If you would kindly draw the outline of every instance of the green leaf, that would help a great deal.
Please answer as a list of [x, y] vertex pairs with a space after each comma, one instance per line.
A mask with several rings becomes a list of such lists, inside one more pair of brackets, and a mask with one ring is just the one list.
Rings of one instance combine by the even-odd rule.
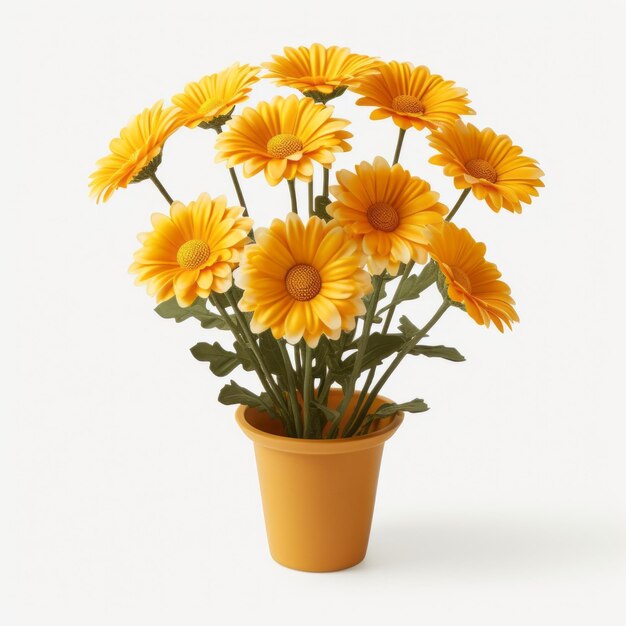
[[438, 346], [428, 346], [419, 344], [410, 351], [410, 355], [423, 355], [429, 357], [435, 357], [444, 359], [455, 362], [461, 362], [466, 360], [464, 356], [460, 354], [457, 349], [440, 345]]
[[326, 416], [329, 421], [333, 422], [339, 418], [340, 414], [338, 410], [332, 408], [322, 404], [316, 400], [312, 400], [312, 405], [318, 409]]
[[255, 361], [253, 360], [253, 356], [247, 345], [243, 344], [236, 340], [233, 345], [234, 348], [241, 365], [246, 371], [253, 371], [255, 368]]
[[210, 311], [206, 307], [206, 299], [201, 298], [197, 298], [190, 307], [180, 307], [175, 297], [170, 299], [159, 304], [154, 310], [161, 316], [166, 319], [174, 319], [178, 323], [191, 318], [194, 318], [200, 321], [203, 328], [217, 328], [223, 330], [229, 330], [227, 322], [219, 315]]
[[221, 293], [213, 292], [211, 297], [217, 300], [220, 305], [227, 309], [231, 307], [227, 294], [233, 297], [233, 299], [237, 302], [240, 300], [243, 294], [243, 290], [237, 286], [233, 283], [228, 291], [229, 292]]
[[259, 395], [255, 394], [249, 390], [237, 384], [235, 381], [231, 380], [229, 384], [225, 385], [221, 390], [218, 397], [219, 402], [226, 405], [240, 404], [268, 411], [272, 411], [272, 404], [267, 394], [263, 393]]
[[312, 370], [312, 374], [314, 378], [319, 378], [324, 375], [327, 365], [327, 355], [330, 348], [329, 340], [326, 336], [322, 336], [317, 347], [313, 349], [314, 364]]
[[387, 403], [383, 404], [375, 411], [375, 415], [382, 417], [393, 415], [399, 411], [403, 411], [413, 413], [417, 413], [427, 411], [429, 408], [427, 404], [421, 399], [413, 399], [415, 400], [400, 404]]
[[410, 275], [404, 282], [400, 284], [390, 303], [385, 306], [378, 311], [378, 316], [393, 306], [405, 301], [417, 299], [422, 291], [421, 282], [417, 275]]
[[331, 203], [330, 199], [321, 195], [315, 197], [314, 203], [314, 207], [313, 214], [327, 222], [331, 220], [331, 216], [326, 211], [327, 206]]
[[[384, 280], [382, 284], [379, 296], [379, 301], [383, 300], [386, 296], [386, 285], [388, 281]], [[368, 309], [372, 298], [374, 293], [371, 293], [366, 296], [363, 299], [366, 309]], [[382, 318], [378, 317], [379, 320], [382, 321]], [[380, 314], [380, 311], [377, 313]]]
[[414, 336], [419, 332], [419, 328], [412, 323], [405, 315], [401, 315], [400, 319], [399, 330], [406, 341]]
[[325, 354], [326, 364], [329, 370], [329, 375], [344, 389], [345, 389], [349, 381], [352, 369], [346, 362], [341, 360], [340, 345], [340, 341], [329, 341], [329, 348]]
[[412, 274], [399, 286], [390, 303], [377, 312], [379, 315], [393, 306], [405, 301], [417, 299], [421, 293], [436, 281], [438, 270], [436, 263], [430, 261], [422, 270], [419, 276]]
[[[384, 359], [400, 350], [405, 342], [402, 336], [398, 334], [391, 334], [383, 335], [377, 332], [371, 334], [368, 338], [363, 358], [361, 372], [380, 365]], [[343, 362], [351, 373], [356, 357], [356, 353], [351, 355]], [[359, 342], [356, 342], [347, 348], [357, 348]]]
[[[395, 333], [391, 334], [372, 333], [368, 339], [363, 358], [361, 373], [381, 364], [384, 359], [401, 350], [419, 331], [404, 315], [401, 319], [401, 326], [402, 334]], [[429, 357], [437, 357], [456, 362], [465, 361], [464, 357], [454, 348], [443, 346], [429, 346], [418, 344], [409, 351], [409, 355], [423, 355]], [[356, 353], [354, 353], [341, 362], [340, 371], [346, 371], [350, 375], [356, 359]], [[357, 349], [359, 342], [357, 341], [348, 346], [347, 349]]]
[[209, 362], [209, 367], [212, 373], [218, 376], [224, 376], [228, 374], [238, 366], [241, 365], [248, 371], [253, 370], [253, 365], [247, 354], [239, 343], [235, 343], [236, 352], [232, 352], [224, 349], [220, 344], [216, 342], [212, 344], [203, 342], [200, 342], [190, 349], [192, 354], [197, 360], [204, 362]]
[[285, 375], [284, 364], [280, 349], [277, 340], [273, 337], [272, 332], [269, 330], [259, 334], [259, 347], [264, 359], [264, 361], [271, 373], [280, 376], [285, 380]]

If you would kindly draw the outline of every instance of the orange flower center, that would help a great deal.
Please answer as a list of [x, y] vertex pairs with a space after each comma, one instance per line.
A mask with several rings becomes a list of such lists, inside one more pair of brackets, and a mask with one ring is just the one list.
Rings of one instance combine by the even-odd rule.
[[217, 98], [211, 98], [203, 103], [199, 108], [198, 111], [199, 114], [204, 115], [213, 110], [222, 106], [223, 105], [223, 101]]
[[285, 278], [285, 283], [286, 289], [290, 296], [296, 300], [301, 301], [307, 301], [311, 300], [320, 292], [322, 285], [321, 277], [317, 269], [310, 265], [306, 264], [297, 264], [290, 269]]
[[450, 272], [451, 270], [453, 280], [465, 290], [466, 292], [471, 293], [471, 282], [466, 272], [462, 269], [456, 266], [450, 266]]
[[303, 148], [303, 144], [301, 140], [294, 135], [286, 133], [273, 136], [267, 143], [267, 151], [272, 158], [284, 159], [302, 150]]
[[482, 178], [494, 184], [497, 180], [497, 171], [492, 167], [490, 163], [482, 159], [478, 158], [476, 159], [472, 159], [465, 164], [465, 166], [469, 174], [476, 178]]
[[425, 112], [425, 108], [421, 100], [414, 96], [408, 95], [400, 95], [393, 98], [392, 103], [392, 108], [396, 111], [402, 113], [406, 113], [421, 114]]
[[379, 231], [388, 232], [394, 231], [399, 226], [399, 215], [395, 208], [389, 204], [384, 202], [376, 202], [369, 207], [367, 211], [367, 218], [372, 227]]
[[177, 254], [177, 261], [181, 268], [188, 270], [196, 269], [205, 263], [208, 259], [210, 255], [210, 247], [204, 240], [194, 239], [188, 241], [179, 247]]

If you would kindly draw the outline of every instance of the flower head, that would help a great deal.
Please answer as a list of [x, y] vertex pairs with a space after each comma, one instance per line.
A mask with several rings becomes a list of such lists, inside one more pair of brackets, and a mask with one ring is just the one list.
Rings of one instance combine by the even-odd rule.
[[454, 177], [454, 184], [459, 189], [471, 188], [476, 198], [486, 201], [490, 208], [497, 212], [502, 208], [518, 213], [522, 212], [521, 202], [531, 204], [531, 196], [538, 196], [537, 188], [545, 186], [540, 179], [544, 174], [537, 164], [536, 160], [522, 155], [522, 148], [514, 145], [507, 135], [498, 135], [489, 128], [480, 130], [473, 125], [459, 121], [453, 125], [434, 132], [429, 136], [430, 145], [437, 150], [438, 154], [430, 158], [430, 162], [444, 167], [444, 174]]
[[117, 188], [126, 188], [129, 183], [139, 182], [155, 172], [160, 163], [164, 142], [182, 125], [177, 109], [173, 107], [163, 108], [163, 104], [160, 100], [151, 108], [144, 111], [132, 119], [128, 125], [120, 131], [120, 135], [109, 143], [110, 154], [97, 161], [98, 169], [90, 175], [90, 195], [106, 202]]
[[313, 173], [313, 162], [317, 161], [328, 168], [335, 159], [334, 152], [348, 151], [352, 148], [344, 140], [353, 136], [343, 129], [349, 124], [347, 120], [332, 118], [333, 108], [318, 104], [309, 98], [300, 99], [294, 95], [287, 98], [275, 97], [271, 103], [262, 102], [254, 109], [249, 107], [229, 122], [227, 130], [218, 136], [216, 143], [217, 161], [226, 161], [229, 168], [243, 162], [244, 176], [250, 177], [263, 170], [270, 185], [274, 186], [284, 179], [310, 181]]
[[284, 47], [284, 56], [273, 54], [273, 61], [261, 64], [270, 72], [263, 77], [275, 79], [278, 85], [296, 88], [305, 95], [310, 95], [321, 101], [326, 101], [344, 91], [348, 87], [357, 85], [361, 77], [375, 73], [381, 62], [368, 56], [351, 53], [349, 49], [336, 46], [325, 47], [317, 42], [310, 47], [301, 46], [297, 48]]
[[406, 263], [411, 260], [421, 263], [426, 262], [427, 225], [440, 223], [448, 208], [438, 202], [439, 194], [430, 190], [429, 184], [421, 179], [413, 176], [399, 164], [390, 167], [383, 157], [375, 157], [373, 164], [364, 162], [356, 166], [354, 173], [347, 170], [337, 172], [338, 185], [332, 186], [329, 191], [338, 199], [325, 209], [351, 235], [358, 240], [364, 252], [368, 257], [368, 266], [372, 273], [379, 274], [386, 270], [395, 276], [401, 263]]
[[503, 323], [511, 329], [511, 322], [520, 321], [513, 307], [515, 302], [510, 295], [510, 289], [507, 284], [500, 280], [501, 275], [495, 264], [485, 260], [486, 246], [482, 243], [477, 243], [466, 229], [459, 229], [454, 223], [444, 222], [437, 226], [429, 227], [429, 253], [437, 263], [445, 281], [448, 296], [451, 300], [463, 304], [467, 312], [477, 323], [488, 327], [491, 322], [503, 333]]
[[246, 101], [252, 85], [259, 80], [257, 75], [260, 68], [247, 65], [240, 66], [238, 62], [223, 71], [204, 77], [198, 81], [187, 84], [183, 92], [172, 97], [172, 102], [180, 108], [181, 112], [182, 123], [188, 127], [193, 128], [199, 125], [204, 128], [213, 128], [220, 127], [228, 120], [235, 105]]
[[468, 107], [469, 100], [465, 89], [456, 87], [454, 81], [444, 80], [440, 75], [432, 74], [426, 66], [415, 67], [410, 63], [401, 63], [394, 61], [379, 67], [377, 74], [363, 77], [358, 86], [351, 89], [362, 96], [356, 104], [376, 107], [369, 117], [375, 120], [391, 117], [394, 123], [402, 129], [406, 130], [413, 127], [420, 131], [424, 128], [434, 129], [441, 125], [452, 123], [461, 115], [474, 114], [473, 110]]
[[136, 253], [129, 271], [137, 275], [136, 284], [146, 284], [148, 293], [160, 302], [176, 296], [178, 304], [183, 307], [190, 306], [197, 297], [208, 297], [211, 292], [223, 293], [232, 286], [232, 268], [238, 264], [244, 245], [250, 241], [247, 236], [252, 226], [252, 219], [242, 216], [243, 209], [239, 207], [228, 207], [224, 195], [213, 199], [204, 192], [197, 200], [186, 205], [175, 201], [170, 208], [170, 216], [159, 213], [152, 214], [153, 231], [138, 236], [142, 246]]
[[290, 213], [284, 221], [275, 218], [269, 229], [260, 228], [255, 231], [256, 243], [245, 247], [240, 266], [235, 273], [235, 283], [245, 291], [238, 305], [244, 311], [254, 312], [249, 328], [257, 334], [270, 328], [275, 338], [285, 337], [290, 343], [297, 343], [303, 336], [308, 345], [315, 347], [323, 334], [333, 339], [338, 339], [342, 330], [349, 332], [355, 327], [355, 317], [366, 313], [362, 297], [371, 291], [371, 281], [367, 272], [362, 269], [363, 259], [356, 242], [337, 224], [327, 223], [317, 217], [312, 217], [305, 225], [296, 214]]

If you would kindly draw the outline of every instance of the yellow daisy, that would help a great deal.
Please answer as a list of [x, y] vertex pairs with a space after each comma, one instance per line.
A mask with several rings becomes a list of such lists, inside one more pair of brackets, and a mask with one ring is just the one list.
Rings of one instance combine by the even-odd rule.
[[459, 229], [454, 223], [444, 222], [437, 226], [429, 227], [429, 253], [437, 263], [445, 279], [449, 299], [464, 305], [467, 312], [477, 323], [488, 327], [491, 322], [503, 333], [503, 322], [511, 329], [511, 322], [520, 321], [513, 307], [515, 302], [510, 295], [510, 289], [507, 284], [500, 280], [501, 275], [495, 264], [485, 261], [486, 246], [482, 243], [477, 243], [466, 229]]
[[284, 47], [284, 56], [273, 54], [273, 61], [261, 64], [270, 72], [263, 77], [275, 79], [278, 85], [297, 89], [305, 95], [312, 97], [318, 101], [325, 102], [343, 93], [347, 87], [357, 85], [361, 77], [376, 73], [376, 68], [382, 63], [378, 60], [364, 55], [352, 53], [348, 48], [335, 46], [325, 47], [316, 42], [309, 48], [302, 46], [296, 48]]
[[126, 188], [128, 184], [145, 180], [155, 173], [161, 161], [163, 144], [182, 124], [176, 107], [163, 108], [163, 101], [158, 101], [152, 108], [146, 109], [134, 118], [120, 133], [119, 137], [112, 140], [109, 146], [111, 153], [97, 161], [98, 169], [90, 175], [90, 195], [96, 197], [97, 201], [107, 201], [117, 188]]
[[531, 196], [538, 196], [537, 188], [545, 186], [540, 178], [544, 175], [536, 160], [522, 155], [522, 148], [514, 145], [507, 135], [498, 135], [490, 128], [480, 130], [471, 124], [458, 121], [455, 125], [433, 132], [429, 137], [430, 145], [440, 153], [430, 158], [430, 162], [444, 167], [444, 174], [454, 177], [454, 184], [459, 189], [467, 189], [471, 188], [476, 198], [486, 201], [490, 208], [497, 212], [502, 208], [518, 213], [522, 212], [521, 202], [531, 204]]
[[345, 140], [353, 136], [343, 129], [350, 123], [346, 120], [331, 117], [334, 108], [318, 104], [309, 98], [298, 99], [294, 94], [287, 98], [275, 97], [271, 103], [261, 102], [256, 109], [249, 107], [229, 122], [227, 130], [218, 136], [216, 143], [217, 154], [216, 161], [227, 161], [228, 168], [243, 163], [244, 176], [250, 177], [263, 170], [270, 185], [274, 186], [284, 179], [310, 181], [313, 173], [313, 162], [317, 161], [329, 169], [335, 158], [334, 153], [348, 151], [352, 148]]
[[183, 92], [172, 97], [172, 102], [181, 109], [182, 123], [188, 127], [193, 128], [199, 125], [203, 128], [220, 128], [225, 122], [229, 120], [233, 109], [236, 105], [247, 100], [252, 85], [259, 80], [257, 74], [261, 68], [248, 65], [240, 66], [238, 62], [221, 72], [204, 77], [198, 81], [187, 84]]
[[372, 290], [370, 276], [362, 269], [363, 259], [356, 242], [337, 224], [327, 223], [317, 217], [311, 217], [305, 226], [296, 214], [290, 212], [285, 221], [275, 219], [269, 229], [255, 229], [256, 243], [245, 247], [240, 266], [235, 273], [235, 283], [245, 291], [238, 305], [244, 311], [254, 312], [249, 328], [258, 334], [270, 328], [276, 339], [284, 337], [293, 345], [303, 337], [309, 346], [316, 347], [322, 334], [337, 340], [342, 330], [349, 332], [355, 327], [355, 317], [366, 313], [362, 297]]
[[466, 89], [456, 87], [453, 81], [444, 80], [440, 75], [432, 74], [426, 66], [415, 67], [410, 63], [401, 63], [393, 61], [379, 67], [377, 74], [363, 77], [352, 90], [364, 97], [356, 101], [358, 105], [378, 107], [370, 114], [370, 118], [376, 120], [391, 117], [394, 123], [404, 130], [414, 127], [418, 130], [425, 128], [434, 129], [441, 125], [452, 123], [461, 115], [474, 114], [473, 110], [467, 106], [469, 102]]
[[438, 202], [439, 194], [430, 190], [429, 184], [421, 179], [413, 176], [399, 164], [391, 166], [383, 157], [375, 157], [373, 164], [363, 162], [355, 167], [356, 173], [341, 169], [337, 174], [338, 185], [330, 187], [330, 192], [338, 199], [325, 209], [347, 232], [358, 240], [368, 258], [368, 267], [373, 274], [379, 274], [386, 270], [393, 275], [397, 274], [400, 264], [411, 260], [421, 263], [426, 262], [427, 254], [424, 246], [428, 241], [425, 226], [440, 223], [448, 208]]
[[187, 205], [175, 201], [170, 208], [170, 216], [158, 213], [151, 216], [153, 231], [138, 236], [142, 246], [134, 255], [134, 262], [128, 270], [137, 275], [136, 284], [146, 284], [148, 293], [160, 302], [176, 296], [178, 304], [183, 307], [191, 306], [197, 297], [207, 298], [211, 292], [223, 293], [232, 286], [232, 268], [238, 264], [244, 245], [250, 241], [247, 236], [252, 226], [252, 219], [242, 216], [243, 209], [239, 207], [228, 207], [224, 195], [213, 199], [205, 192]]

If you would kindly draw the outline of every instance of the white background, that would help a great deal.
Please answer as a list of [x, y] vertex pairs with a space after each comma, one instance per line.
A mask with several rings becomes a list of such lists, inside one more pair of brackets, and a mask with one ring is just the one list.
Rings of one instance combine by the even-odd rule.
[[[492, 625], [624, 625], [626, 580], [625, 426], [623, 405], [624, 295], [624, 133], [623, 10], [618, 2], [376, 2], [168, 2], [110, 2], [15, 3], [5, 7], [2, 23], [1, 254], [0, 619], [1, 626], [261, 624], [365, 624]], [[422, 64], [469, 89], [478, 124], [509, 135], [546, 170], [545, 191], [522, 215], [497, 214], [470, 198], [456, 219], [482, 241], [512, 287], [522, 322], [505, 335], [478, 326], [459, 310], [450, 311], [431, 334], [432, 341], [458, 347], [468, 360], [461, 364], [424, 360], [409, 361], [385, 389], [397, 401], [423, 396], [433, 409], [410, 417], [386, 448], [368, 558], [353, 570], [327, 575], [302, 574], [275, 565], [267, 551], [251, 444], [235, 426], [232, 409], [216, 403], [221, 382], [190, 356], [187, 348], [208, 335], [192, 322], [177, 325], [152, 313], [153, 303], [126, 273], [140, 231], [148, 229], [150, 213], [167, 207], [149, 181], [116, 193], [108, 204], [97, 206], [87, 198], [87, 177], [119, 128], [144, 107], [181, 90], [185, 83], [238, 61], [262, 62], [285, 46], [319, 42], [349, 45], [354, 51]], [[212, 132], [183, 130], [169, 141], [159, 175], [174, 197], [189, 201], [203, 191], [235, 199], [225, 168], [213, 164]], [[353, 119], [354, 152], [339, 157], [340, 167], [381, 154], [391, 159], [397, 132], [389, 120], [373, 122], [349, 93], [337, 103], [337, 114]], [[457, 199], [450, 180], [426, 162], [430, 152], [423, 133], [410, 132], [405, 143], [402, 163], [431, 182], [447, 204]], [[260, 224], [288, 211], [287, 186], [269, 189], [260, 177], [243, 182], [254, 216]], [[409, 314], [418, 325], [430, 316], [435, 296], [413, 303]], [[268, 83], [257, 89], [253, 102], [276, 92]]]

